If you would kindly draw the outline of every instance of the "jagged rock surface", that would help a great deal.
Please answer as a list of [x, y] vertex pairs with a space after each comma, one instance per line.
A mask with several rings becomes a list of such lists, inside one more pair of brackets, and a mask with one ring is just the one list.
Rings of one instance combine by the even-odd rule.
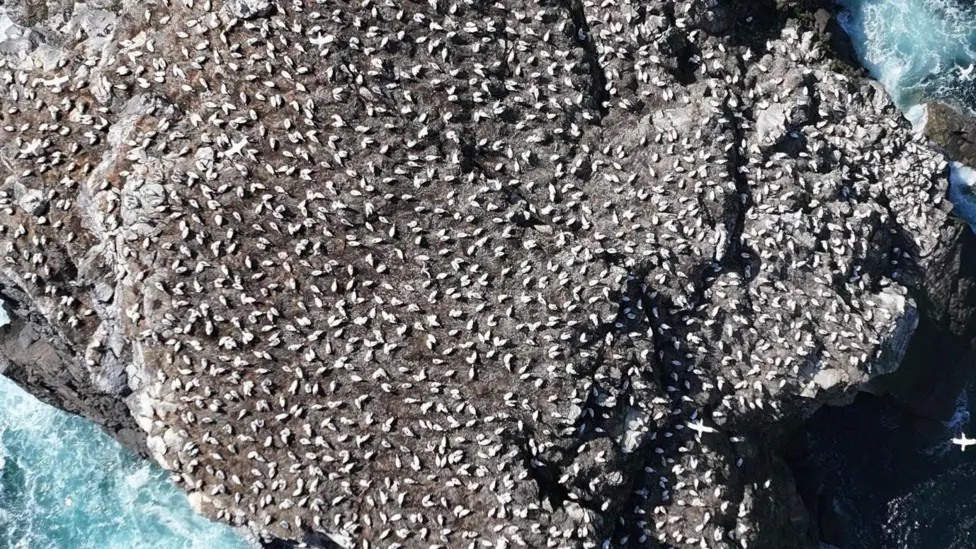
[[283, 539], [318, 535], [358, 546], [612, 546], [802, 547], [803, 510], [775, 444], [786, 425], [826, 402], [845, 402], [869, 379], [896, 369], [926, 304], [939, 302], [922, 284], [962, 233], [948, 214], [946, 162], [914, 136], [878, 85], [834, 73], [812, 20], [788, 22], [765, 4], [726, 2], [309, 2], [297, 0], [263, 10], [252, 20], [221, 16], [233, 9], [210, 1], [64, 5], [45, 13], [5, 6], [16, 29], [0, 70], [0, 290], [15, 320], [1, 331], [5, 373], [53, 403], [91, 418], [170, 469], [202, 513]]
[[976, 165], [976, 123], [971, 115], [944, 103], [938, 102], [933, 102], [925, 105], [922, 123], [922, 131], [930, 139], [944, 149], [954, 159], [966, 165]]

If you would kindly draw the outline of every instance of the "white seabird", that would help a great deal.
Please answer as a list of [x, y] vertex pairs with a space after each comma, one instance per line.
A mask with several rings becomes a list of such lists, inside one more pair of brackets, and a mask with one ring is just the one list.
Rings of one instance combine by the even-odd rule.
[[968, 446], [976, 444], [976, 439], [972, 438], [967, 438], [963, 432], [960, 437], [953, 438], [951, 441], [954, 444], [960, 446], [963, 452]]
[[[687, 427], [697, 432], [699, 436], [705, 433], [716, 433], [717, 431], [715, 428], [704, 425], [703, 420], [697, 420], [699, 421], [687, 423]], [[973, 441], [976, 442], [976, 440]]]

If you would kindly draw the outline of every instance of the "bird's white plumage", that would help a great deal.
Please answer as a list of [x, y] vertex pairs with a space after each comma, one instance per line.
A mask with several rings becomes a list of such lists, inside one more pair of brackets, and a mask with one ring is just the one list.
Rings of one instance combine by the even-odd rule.
[[965, 434], [961, 433], [960, 437], [955, 437], [950, 441], [954, 444], [959, 446], [963, 452], [968, 446], [976, 444], [976, 439], [972, 438], [967, 438]]

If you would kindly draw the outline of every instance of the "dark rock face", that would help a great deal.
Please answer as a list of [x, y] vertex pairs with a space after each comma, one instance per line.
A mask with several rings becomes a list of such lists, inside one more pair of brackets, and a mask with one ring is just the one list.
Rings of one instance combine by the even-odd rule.
[[[976, 319], [972, 313], [976, 300], [976, 264], [973, 260], [976, 249], [976, 238], [963, 222], [942, 225], [937, 240], [941, 243], [931, 251], [929, 262], [946, 267], [925, 272], [913, 285], [926, 290], [918, 300], [921, 316], [918, 330], [912, 340], [902, 365], [896, 372], [872, 380], [868, 387], [875, 392], [889, 394], [918, 415], [944, 420], [950, 416], [960, 387], [972, 377]], [[938, 148], [942, 150], [951, 158], [964, 163], [976, 163], [976, 121], [968, 114], [948, 105], [935, 102], [925, 106], [923, 133]]]
[[933, 102], [925, 105], [925, 122], [923, 130], [924, 134], [946, 151], [951, 158], [967, 165], [976, 165], [976, 122], [971, 115], [944, 103], [938, 102]]
[[[65, 5], [57, 15], [90, 32], [56, 35], [54, 19], [34, 21], [43, 42], [6, 56], [0, 71], [1, 286], [15, 306], [15, 323], [2, 330], [6, 368], [19, 382], [142, 448], [179, 478], [200, 512], [284, 539], [329, 539], [342, 546], [440, 545], [615, 546], [806, 547], [805, 513], [776, 447], [791, 424], [826, 402], [848, 402], [867, 381], [896, 369], [921, 318], [952, 323], [960, 263], [942, 263], [962, 238], [949, 214], [945, 160], [914, 136], [879, 87], [835, 73], [812, 20], [790, 21], [756, 3], [624, 2], [615, 5], [515, 1], [494, 3], [287, 3], [250, 21], [225, 17], [210, 3], [125, 3], [95, 18], [91, 6]], [[28, 353], [11, 340], [28, 328], [44, 336], [40, 351]]]
[[976, 326], [972, 312], [976, 301], [976, 261], [976, 240], [968, 226], [961, 223], [945, 227], [944, 242], [953, 244], [937, 248], [933, 253], [932, 262], [947, 266], [944, 270], [931, 270], [920, 283], [925, 287], [927, 300], [921, 302], [920, 309], [923, 313], [917, 330], [911, 341], [901, 367], [891, 374], [877, 378], [870, 383], [870, 389], [880, 393], [887, 393], [918, 415], [945, 421], [951, 416], [960, 390], [973, 376], [974, 350], [973, 343], [976, 339]]
[[814, 10], [815, 29], [822, 40], [829, 48], [831, 56], [835, 60], [843, 65], [845, 69], [866, 76], [866, 72], [862, 68], [852, 40], [843, 29], [829, 8], [833, 8], [833, 3], [829, 3], [827, 8], [821, 7]]
[[31, 301], [18, 287], [4, 283], [0, 287], [4, 308], [11, 322], [0, 327], [0, 372], [31, 391], [37, 398], [70, 412], [94, 419], [121, 442], [144, 456], [148, 456], [144, 446], [145, 434], [137, 425], [122, 398], [125, 393], [104, 392], [90, 371], [74, 356], [72, 350], [63, 347], [64, 341], [43, 315], [27, 306]]

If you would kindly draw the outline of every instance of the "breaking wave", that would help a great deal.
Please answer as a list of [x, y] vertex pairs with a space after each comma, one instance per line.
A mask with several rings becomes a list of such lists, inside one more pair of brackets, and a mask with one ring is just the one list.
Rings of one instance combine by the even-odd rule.
[[976, 105], [976, 5], [955, 0], [843, 0], [841, 4], [847, 9], [841, 16], [841, 23], [852, 39], [861, 60], [876, 79], [882, 82], [902, 109], [907, 110], [914, 105], [933, 100], [937, 100], [974, 109]]

